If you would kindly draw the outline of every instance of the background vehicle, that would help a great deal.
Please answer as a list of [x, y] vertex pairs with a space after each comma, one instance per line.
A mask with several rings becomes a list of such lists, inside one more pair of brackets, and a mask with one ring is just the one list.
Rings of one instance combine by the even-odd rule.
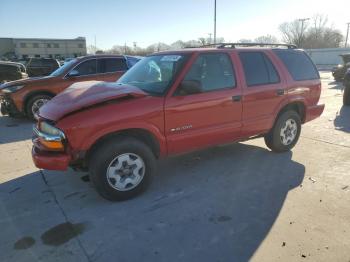
[[87, 56], [74, 59], [68, 62], [46, 77], [30, 78], [6, 83], [0, 86], [0, 90], [1, 110], [2, 114], [13, 116], [20, 115], [25, 115], [32, 119], [40, 107], [57, 94], [65, 89], [74, 83], [79, 82], [94, 80], [112, 82], [116, 81], [123, 73], [140, 59], [129, 56], [105, 55], [100, 56]]
[[241, 45], [251, 46], [263, 44], [241, 44], [222, 44], [215, 48], [200, 48], [158, 53], [144, 58], [119, 79], [117, 83], [105, 83], [86, 82], [82, 85], [73, 86], [66, 90], [40, 109], [32, 153], [34, 162], [38, 168], [63, 170], [70, 166], [89, 170], [91, 180], [99, 193], [108, 200], [121, 200], [135, 196], [146, 188], [156, 167], [155, 159], [170, 155], [183, 153], [215, 145], [258, 137], [264, 137], [266, 144], [272, 151], [283, 152], [292, 149], [297, 142], [301, 131], [301, 124], [315, 119], [323, 113], [324, 105], [318, 105], [321, 91], [321, 83], [317, 69], [305, 52], [290, 45], [281, 45], [289, 49], [275, 48], [237, 48]]
[[337, 67], [333, 68], [332, 72], [333, 76], [336, 81], [342, 81], [347, 70], [348, 69], [350, 68], [350, 54], [341, 54], [343, 55], [339, 55], [342, 57], [343, 63], [342, 65], [338, 65]]
[[343, 104], [346, 106], [350, 106], [350, 67], [345, 74], [344, 81], [344, 85], [343, 100]]
[[12, 62], [0, 61], [0, 83], [16, 80], [26, 78], [28, 77], [25, 66], [23, 64], [17, 63]]
[[55, 59], [51, 58], [30, 58], [27, 64], [26, 63], [28, 75], [31, 77], [42, 76], [47, 76], [58, 68], [60, 67], [60, 63]]

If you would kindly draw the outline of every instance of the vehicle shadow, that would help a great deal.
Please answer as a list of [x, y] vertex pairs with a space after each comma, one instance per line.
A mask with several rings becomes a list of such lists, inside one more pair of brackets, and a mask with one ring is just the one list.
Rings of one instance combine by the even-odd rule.
[[0, 144], [4, 144], [9, 143], [30, 139], [32, 135], [32, 126], [35, 122], [24, 118], [13, 118], [6, 116], [4, 116], [0, 114]]
[[337, 130], [343, 131], [349, 133], [350, 133], [350, 107], [348, 106], [342, 106], [342, 107], [338, 113], [337, 114], [335, 119], [334, 120], [334, 125]]
[[[58, 221], [50, 218], [55, 212], [47, 213], [50, 205], [55, 205], [55, 201], [72, 223], [86, 223], [86, 230], [78, 238], [92, 261], [114, 261], [117, 253], [118, 261], [248, 261], [266, 237], [278, 216], [289, 191], [301, 184], [304, 178], [305, 169], [303, 165], [292, 160], [292, 152], [276, 154], [257, 146], [240, 143], [203, 150], [198, 152], [170, 158], [160, 161], [158, 172], [151, 187], [143, 194], [129, 201], [112, 203], [103, 199], [96, 194], [89, 183], [83, 183], [80, 177], [85, 175], [69, 171], [67, 176], [60, 172], [44, 171], [45, 182], [38, 182], [41, 176], [39, 172], [33, 173], [0, 185], [3, 206], [3, 210], [13, 216], [18, 202], [29, 210], [36, 210], [29, 216], [24, 220], [11, 219], [12, 226], [20, 228], [22, 232], [26, 232], [25, 227], [36, 224], [37, 236], [49, 228], [42, 226], [41, 216], [46, 220]], [[47, 203], [50, 199], [50, 194], [41, 192], [40, 186], [46, 184], [52, 189], [54, 201]], [[37, 189], [33, 192], [31, 185], [35, 180]], [[1, 238], [14, 239], [2, 233]], [[42, 249], [33, 249], [34, 254]], [[34, 207], [42, 203], [43, 207]], [[42, 245], [39, 241], [36, 245]], [[18, 191], [12, 192], [19, 187]]]

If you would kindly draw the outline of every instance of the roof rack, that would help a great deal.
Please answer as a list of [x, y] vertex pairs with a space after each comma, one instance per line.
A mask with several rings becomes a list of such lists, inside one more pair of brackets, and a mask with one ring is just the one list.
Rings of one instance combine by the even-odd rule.
[[292, 44], [276, 43], [218, 43], [214, 44], [208, 44], [200, 46], [199, 48], [213, 47], [222, 48], [236, 48], [237, 46], [246, 47], [255, 47], [253, 46], [262, 47], [268, 47], [266, 46], [273, 47], [286, 47], [289, 49], [296, 49], [297, 47], [297, 46]]

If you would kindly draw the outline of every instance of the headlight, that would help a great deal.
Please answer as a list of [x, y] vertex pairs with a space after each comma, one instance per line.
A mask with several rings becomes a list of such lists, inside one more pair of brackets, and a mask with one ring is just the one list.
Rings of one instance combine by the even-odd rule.
[[63, 139], [64, 135], [63, 132], [59, 129], [51, 125], [46, 122], [40, 122], [39, 126], [39, 130], [44, 133], [49, 135], [56, 136], [61, 136]]
[[12, 93], [16, 92], [24, 87], [23, 85], [18, 85], [16, 86], [11, 86], [3, 88], [2, 91], [5, 93]]

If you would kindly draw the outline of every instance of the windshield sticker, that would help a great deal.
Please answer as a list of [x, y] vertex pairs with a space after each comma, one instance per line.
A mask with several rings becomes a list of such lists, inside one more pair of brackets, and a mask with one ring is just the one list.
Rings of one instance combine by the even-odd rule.
[[165, 55], [167, 56], [163, 56], [161, 59], [161, 61], [165, 62], [163, 61], [170, 62], [174, 62], [178, 61], [181, 57], [180, 55]]

